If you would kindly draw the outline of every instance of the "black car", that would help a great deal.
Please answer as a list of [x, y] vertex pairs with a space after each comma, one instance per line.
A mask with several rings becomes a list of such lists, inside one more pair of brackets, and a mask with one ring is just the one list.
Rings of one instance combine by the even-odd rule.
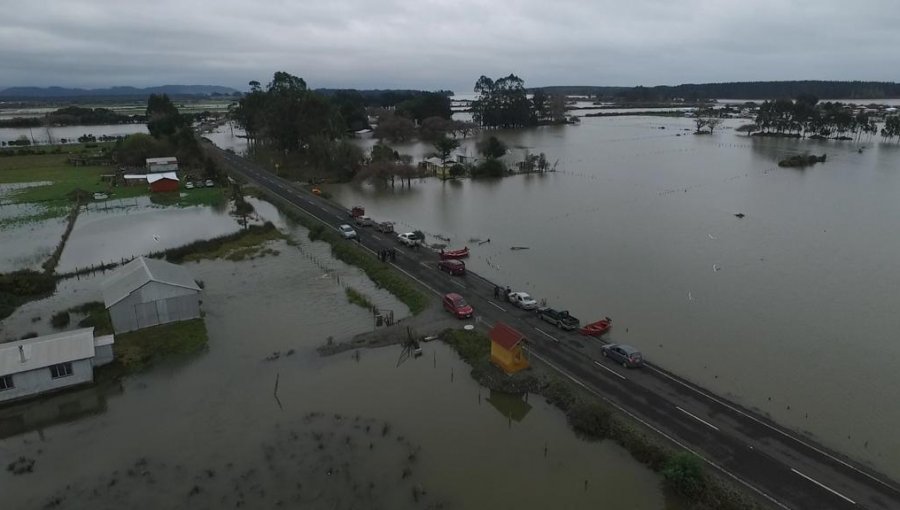
[[632, 367], [636, 368], [642, 366], [644, 362], [642, 355], [638, 350], [631, 346], [620, 344], [609, 344], [601, 347], [601, 350], [604, 357], [607, 357], [627, 368]]

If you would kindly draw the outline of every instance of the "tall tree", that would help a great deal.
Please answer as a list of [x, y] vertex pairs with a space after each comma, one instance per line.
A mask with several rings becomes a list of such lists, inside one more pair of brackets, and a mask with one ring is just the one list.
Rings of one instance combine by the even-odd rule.
[[445, 164], [450, 155], [455, 149], [459, 147], [460, 143], [457, 139], [444, 137], [439, 138], [433, 142], [437, 154]]
[[166, 94], [159, 95], [151, 94], [148, 99], [146, 111], [146, 116], [148, 120], [148, 130], [153, 137], [157, 138], [173, 135], [180, 128], [187, 124], [186, 120], [179, 112], [177, 108]]

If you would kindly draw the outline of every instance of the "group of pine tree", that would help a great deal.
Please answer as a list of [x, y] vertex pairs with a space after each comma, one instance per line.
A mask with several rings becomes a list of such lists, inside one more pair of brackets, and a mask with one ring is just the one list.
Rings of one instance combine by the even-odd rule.
[[[412, 177], [421, 175], [421, 170], [413, 165], [411, 159], [400, 154], [388, 145], [418, 139], [433, 145], [435, 156], [446, 162], [459, 146], [459, 140], [482, 129], [515, 127], [566, 122], [566, 98], [561, 95], [549, 95], [541, 91], [529, 97], [521, 79], [512, 74], [495, 80], [482, 76], [474, 86], [479, 98], [471, 103], [472, 121], [453, 120], [450, 92], [396, 91], [311, 90], [303, 79], [285, 72], [276, 72], [266, 86], [257, 81], [250, 82], [250, 90], [230, 108], [229, 115], [244, 131], [253, 150], [284, 162], [284, 167], [301, 166], [313, 173], [343, 180], [366, 178], [394, 182], [396, 178], [409, 183]], [[453, 166], [452, 173], [497, 176], [507, 173], [505, 165], [498, 160], [506, 150], [498, 155], [499, 140], [487, 138], [479, 146], [485, 147], [483, 164], [476, 168]], [[367, 154], [349, 140], [353, 133], [371, 128], [369, 119], [374, 117], [374, 137], [380, 142]]]
[[[854, 111], [849, 105], [839, 102], [819, 102], [815, 96], [803, 93], [794, 100], [784, 99], [765, 101], [759, 105], [754, 124], [741, 127], [741, 131], [787, 136], [806, 137], [820, 139], [859, 139], [863, 136], [869, 137], [879, 133], [878, 124], [873, 116], [865, 111]], [[900, 118], [896, 115], [886, 115], [880, 133], [883, 139], [888, 140], [900, 136]]]

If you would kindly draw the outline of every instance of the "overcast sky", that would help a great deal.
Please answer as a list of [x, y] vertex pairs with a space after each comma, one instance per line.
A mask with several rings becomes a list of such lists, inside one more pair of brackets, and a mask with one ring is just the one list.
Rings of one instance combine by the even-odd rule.
[[467, 93], [481, 74], [495, 77], [515, 72], [530, 85], [650, 85], [722, 81], [822, 79], [898, 80], [900, 57], [900, 4], [895, 0], [489, 0], [481, 1], [459, 0], [30, 0], [3, 7], [0, 17], [0, 88], [18, 85], [100, 87], [116, 85], [213, 84], [245, 89], [248, 80], [269, 81], [274, 71], [284, 70], [304, 78], [311, 87], [398, 88], [448, 89]]

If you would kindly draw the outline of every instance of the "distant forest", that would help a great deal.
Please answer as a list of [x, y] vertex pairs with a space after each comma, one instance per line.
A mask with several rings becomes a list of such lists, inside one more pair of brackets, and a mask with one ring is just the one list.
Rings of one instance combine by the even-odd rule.
[[[693, 101], [705, 99], [743, 99], [756, 100], [792, 98], [802, 95], [812, 95], [820, 98], [843, 99], [877, 99], [900, 98], [900, 84], [892, 82], [842, 81], [769, 81], [685, 84], [675, 86], [631, 87], [554, 86], [540, 88], [547, 93], [590, 96], [605, 99], [618, 99], [633, 102], [643, 101], [648, 102], [682, 99]], [[537, 89], [528, 89], [532, 92]]]

